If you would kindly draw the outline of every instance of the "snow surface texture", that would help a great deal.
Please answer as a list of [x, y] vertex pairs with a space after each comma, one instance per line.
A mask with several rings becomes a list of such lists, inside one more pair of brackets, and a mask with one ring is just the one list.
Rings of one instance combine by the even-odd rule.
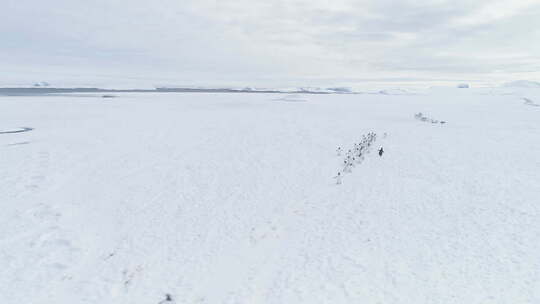
[[[540, 110], [517, 101], [516, 95], [502, 95], [493, 91], [461, 90], [456, 88], [417, 95], [311, 95], [302, 102], [275, 102], [282, 94], [118, 94], [119, 98], [63, 96], [0, 97], [0, 130], [18, 130], [23, 126], [35, 128], [29, 132], [0, 134], [0, 303], [333, 303], [540, 303], [540, 169]], [[353, 144], [370, 130], [379, 134], [373, 150], [384, 147], [382, 158], [373, 152], [336, 186], [336, 146]], [[412, 114], [420, 112], [452, 122], [438, 127], [415, 120]], [[538, 91], [519, 91], [520, 96], [540, 101]]]
[[536, 103], [532, 100], [527, 98], [521, 98], [524, 100], [524, 104], [527, 105], [531, 106], [538, 107], [540, 106], [540, 104]]
[[299, 94], [285, 94], [287, 95], [280, 96], [277, 98], [273, 99], [274, 101], [291, 102], [307, 102], [308, 100], [306, 97]]
[[519, 80], [517, 81], [509, 82], [502, 85], [504, 87], [508, 87], [527, 88], [540, 88], [540, 84], [539, 82], [524, 80]]

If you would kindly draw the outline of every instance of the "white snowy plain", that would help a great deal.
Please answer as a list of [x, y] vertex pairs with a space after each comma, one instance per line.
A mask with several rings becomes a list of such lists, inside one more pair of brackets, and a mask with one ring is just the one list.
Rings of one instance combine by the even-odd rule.
[[[540, 108], [528, 105], [523, 98], [540, 103], [539, 89], [505, 90], [435, 89], [416, 95], [301, 95], [302, 102], [287, 102], [278, 94], [119, 94], [111, 100], [88, 95], [0, 97], [0, 304], [36, 303], [370, 303], [540, 303]], [[379, 135], [371, 153], [336, 185], [334, 178], [344, 160], [334, 152], [338, 146], [349, 149], [371, 130]], [[447, 124], [433, 124], [413, 119], [418, 112]], [[378, 147], [384, 147], [384, 156], [376, 154]], [[25, 132], [8, 132], [33, 128]]]

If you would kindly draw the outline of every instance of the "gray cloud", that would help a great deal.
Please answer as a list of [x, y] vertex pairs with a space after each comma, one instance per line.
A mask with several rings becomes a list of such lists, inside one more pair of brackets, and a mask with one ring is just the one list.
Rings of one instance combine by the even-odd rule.
[[[157, 3], [138, 0], [105, 1], [59, 0], [46, 1], [30, 0], [8, 0], [0, 14], [0, 36], [3, 42], [0, 48], [0, 68], [10, 72], [0, 82], [32, 81], [34, 76], [63, 80], [77, 74], [80, 81], [101, 75], [108, 81], [112, 79], [146, 79], [154, 83], [167, 82], [174, 83], [218, 85], [238, 84], [274, 86], [291, 85], [317, 85], [330, 79], [336, 84], [341, 79], [348, 82], [360, 79], [459, 79], [498, 81], [523, 78], [540, 81], [540, 4], [536, 1], [440, 1], [333, 1], [257, 1], [162, 0]], [[28, 71], [37, 71], [29, 76]]]

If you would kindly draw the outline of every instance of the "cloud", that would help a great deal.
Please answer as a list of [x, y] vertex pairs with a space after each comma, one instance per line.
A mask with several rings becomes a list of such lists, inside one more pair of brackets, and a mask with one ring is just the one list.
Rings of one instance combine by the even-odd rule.
[[326, 79], [389, 79], [486, 79], [501, 80], [525, 76], [539, 80], [540, 28], [540, 2], [527, 0], [519, 1], [388, 1], [320, 1], [282, 0], [254, 1], [164, 0], [157, 2], [134, 0], [105, 1], [59, 0], [46, 1], [30, 0], [8, 0], [0, 12], [0, 32], [3, 42], [0, 48], [0, 68], [11, 71], [21, 81], [29, 70], [39, 70], [46, 78], [79, 73], [129, 78], [136, 77], [149, 80], [213, 85], [239, 83], [258, 85], [318, 84]]

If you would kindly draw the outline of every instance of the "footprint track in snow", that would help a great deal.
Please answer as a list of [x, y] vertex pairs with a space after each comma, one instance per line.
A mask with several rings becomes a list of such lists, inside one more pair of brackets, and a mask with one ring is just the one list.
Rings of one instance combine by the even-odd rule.
[[36, 157], [35, 155], [31, 160], [32, 166], [28, 175], [22, 186], [22, 191], [31, 193], [35, 193], [42, 189], [43, 185], [47, 182], [48, 173], [50, 168], [50, 153], [46, 151], [38, 152]]

